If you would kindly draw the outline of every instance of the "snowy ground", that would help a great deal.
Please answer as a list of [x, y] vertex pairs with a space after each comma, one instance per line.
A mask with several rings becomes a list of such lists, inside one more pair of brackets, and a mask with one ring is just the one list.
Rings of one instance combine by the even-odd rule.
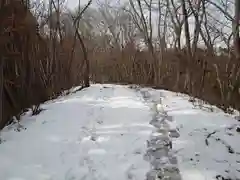
[[208, 107], [200, 109], [188, 101], [189, 97], [166, 91], [147, 88], [130, 88], [118, 85], [103, 85], [97, 84], [78, 92], [61, 97], [56, 100], [47, 102], [42, 105], [43, 111], [37, 116], [32, 116], [28, 113], [22, 117], [20, 133], [15, 129], [19, 128], [16, 124], [7, 127], [1, 132], [0, 157], [0, 180], [123, 180], [149, 180], [168, 178], [174, 180], [209, 180], [240, 179], [240, 165], [239, 122], [231, 116], [225, 114], [215, 107], [211, 113]]

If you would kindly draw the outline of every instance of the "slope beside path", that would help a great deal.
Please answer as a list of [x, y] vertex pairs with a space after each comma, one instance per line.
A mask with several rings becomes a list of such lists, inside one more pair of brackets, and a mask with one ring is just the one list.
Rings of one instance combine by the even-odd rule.
[[[176, 180], [205, 179], [215, 179], [219, 177], [237, 177], [240, 170], [238, 152], [239, 146], [236, 142], [239, 135], [236, 129], [238, 125], [237, 121], [221, 112], [210, 113], [194, 108], [188, 101], [186, 96], [182, 96], [166, 91], [158, 91], [147, 88], [131, 88], [119, 85], [105, 85], [97, 84], [83, 90], [45, 103], [41, 107], [45, 110], [36, 116], [32, 116], [28, 113], [22, 117], [20, 132], [16, 130], [17, 125], [10, 125], [1, 131], [0, 158], [0, 180], [7, 180], [111, 180], [119, 180], [130, 179], [134, 180], [168, 179]], [[225, 138], [225, 129], [228, 129], [226, 133], [233, 133]], [[218, 150], [220, 154], [212, 153], [211, 150]]]

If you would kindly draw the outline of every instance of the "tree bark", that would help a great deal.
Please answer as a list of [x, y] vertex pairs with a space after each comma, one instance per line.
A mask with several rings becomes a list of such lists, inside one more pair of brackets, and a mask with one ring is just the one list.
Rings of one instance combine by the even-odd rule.
[[189, 29], [188, 16], [186, 8], [185, 0], [181, 0], [182, 2], [182, 12], [184, 17], [184, 21], [185, 35], [186, 40], [187, 52], [190, 59], [191, 57], [191, 49], [190, 36]]
[[237, 59], [240, 59], [240, 43], [239, 30], [240, 14], [240, 2], [239, 0], [235, 0], [235, 17], [233, 23], [233, 28], [234, 44], [235, 54]]
[[190, 69], [189, 65], [190, 67], [190, 63], [192, 56], [191, 47], [190, 36], [189, 29], [188, 16], [186, 8], [185, 0], [181, 0], [182, 6], [182, 11], [184, 18], [185, 35], [186, 40], [187, 52], [187, 59], [188, 61], [186, 69], [185, 83], [184, 86], [185, 90], [189, 91], [190, 93], [191, 91], [191, 73]]
[[4, 84], [3, 79], [4, 81], [3, 72], [3, 64], [4, 66], [3, 62], [3, 58], [1, 56], [0, 58], [0, 124], [2, 124], [3, 120], [3, 103], [4, 99], [3, 92], [4, 86], [3, 86]]
[[89, 65], [89, 61], [86, 47], [85, 46], [82, 38], [79, 32], [77, 32], [77, 36], [79, 40], [82, 50], [84, 58], [85, 66], [86, 70], [85, 68], [84, 75], [84, 87], [90, 87], [90, 84], [89, 75], [90, 72], [89, 67], [90, 69]]

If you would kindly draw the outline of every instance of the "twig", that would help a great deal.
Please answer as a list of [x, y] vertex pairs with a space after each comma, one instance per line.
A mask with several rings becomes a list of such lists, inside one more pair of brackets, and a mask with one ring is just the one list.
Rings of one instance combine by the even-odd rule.
[[217, 132], [218, 131], [213, 131], [213, 132], [208, 134], [205, 140], [206, 145], [208, 146], [209, 144], [208, 140], [211, 136]]

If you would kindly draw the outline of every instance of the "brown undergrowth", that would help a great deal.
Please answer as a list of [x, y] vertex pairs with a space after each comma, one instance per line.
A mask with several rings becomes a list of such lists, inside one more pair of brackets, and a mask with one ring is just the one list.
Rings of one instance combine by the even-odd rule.
[[[19, 116], [24, 109], [33, 105], [37, 105], [46, 100], [57, 96], [62, 90], [67, 89], [73, 86], [82, 84], [84, 80], [84, 57], [79, 43], [74, 41], [74, 37], [65, 37], [60, 41], [58, 37], [54, 36], [48, 37], [40, 35], [37, 29], [37, 21], [30, 11], [23, 6], [19, 0], [9, 0], [10, 4], [5, 4], [0, 0], [1, 4], [0, 15], [0, 60], [3, 64], [3, 117], [0, 121], [0, 129], [10, 122], [12, 116]], [[219, 55], [198, 49], [194, 57], [189, 61], [184, 50], [165, 49], [162, 53], [155, 51], [155, 55], [148, 51], [141, 51], [134, 46], [133, 43], [128, 43], [123, 49], [115, 48], [102, 48], [98, 42], [95, 48], [96, 42], [83, 37], [90, 62], [90, 77], [93, 82], [106, 83], [115, 83], [136, 84], [166, 89], [177, 92], [182, 92], [201, 99], [226, 110], [230, 107], [240, 110], [240, 80], [239, 76], [240, 72], [240, 62], [223, 54]], [[36, 108], [34, 111], [39, 112]]]
[[81, 85], [83, 81], [83, 67], [82, 69], [83, 60], [80, 46], [77, 41], [76, 46], [79, 46], [73, 53], [73, 37], [63, 38], [61, 42], [56, 36], [47, 37], [41, 36], [38, 32], [38, 28], [36, 19], [28, 9], [18, 0], [9, 0], [4, 2], [1, 0], [0, 19], [0, 60], [3, 64], [3, 100], [3, 119], [0, 118], [0, 129], [10, 122], [13, 115], [18, 117], [24, 109], [40, 103], [57, 96], [62, 90], [67, 89], [75, 85]]
[[[155, 64], [151, 57], [152, 57], [151, 53], [147, 51], [140, 51], [132, 47], [126, 47], [125, 49], [117, 51], [115, 48], [112, 52], [105, 52], [99, 53], [94, 57], [99, 57], [91, 62], [93, 78], [96, 82], [132, 84], [137, 84], [157, 88], [161, 88], [177, 92], [187, 93], [192, 96], [203, 100], [224, 110], [229, 112], [229, 106], [240, 111], [240, 79], [239, 75], [240, 71], [240, 62], [233, 58], [229, 58], [228, 55], [218, 55], [210, 54], [205, 51], [198, 49], [194, 57], [191, 61], [187, 61], [187, 57], [186, 52], [169, 49], [164, 52], [162, 58], [160, 58], [160, 54], [156, 52], [156, 55], [159, 66], [154, 68], [153, 67]], [[187, 76], [191, 77], [189, 83], [186, 82]], [[157, 73], [159, 77], [155, 77]]]

